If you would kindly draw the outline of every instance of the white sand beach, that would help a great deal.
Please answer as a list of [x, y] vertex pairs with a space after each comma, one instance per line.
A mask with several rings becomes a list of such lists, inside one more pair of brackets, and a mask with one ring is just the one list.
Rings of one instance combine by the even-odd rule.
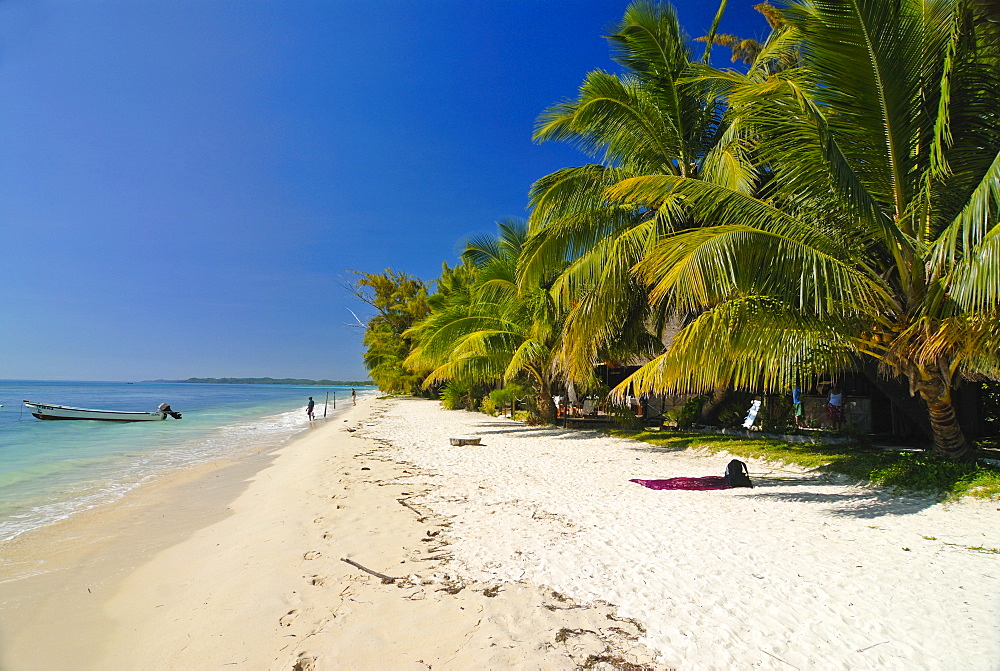
[[[473, 413], [441, 411], [432, 402], [398, 401], [370, 431], [395, 446], [389, 454], [435, 474], [424, 481], [437, 486], [423, 502], [437, 512], [452, 517], [453, 554], [464, 575], [479, 580], [522, 580], [545, 585], [581, 601], [602, 600], [617, 605], [619, 616], [640, 620], [647, 631], [641, 640], [656, 651], [663, 666], [692, 669], [763, 668], [996, 669], [1000, 663], [1000, 538], [1000, 502], [969, 500], [951, 505], [870, 490], [789, 467], [749, 462], [756, 489], [713, 491], [653, 491], [628, 480], [723, 474], [727, 457], [664, 449], [592, 433], [530, 427]], [[448, 435], [482, 435], [483, 446], [449, 447]], [[994, 548], [993, 554], [968, 548]]]
[[[532, 669], [615, 668], [696, 669], [996, 669], [1000, 663], [1000, 554], [987, 550], [1000, 548], [1000, 502], [978, 500], [947, 504], [875, 491], [783, 466], [749, 462], [754, 490], [653, 491], [628, 481], [632, 478], [721, 475], [728, 458], [690, 450], [672, 451], [592, 433], [524, 425], [475, 413], [442, 410], [436, 401], [367, 399], [357, 407], [248, 465], [215, 465], [134, 492], [127, 506], [76, 518], [18, 543], [18, 557], [48, 557], [44, 572], [32, 578], [0, 575], [0, 669]], [[480, 435], [483, 445], [451, 446], [450, 436]], [[62, 538], [87, 552], [58, 553]], [[357, 566], [398, 579], [385, 582]]]

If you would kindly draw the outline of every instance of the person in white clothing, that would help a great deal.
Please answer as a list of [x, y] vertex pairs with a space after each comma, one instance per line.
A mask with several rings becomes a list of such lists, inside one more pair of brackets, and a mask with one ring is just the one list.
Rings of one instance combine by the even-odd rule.
[[828, 413], [828, 418], [835, 428], [839, 429], [843, 424], [845, 420], [843, 406], [843, 395], [839, 385], [835, 384], [831, 387], [827, 407]]

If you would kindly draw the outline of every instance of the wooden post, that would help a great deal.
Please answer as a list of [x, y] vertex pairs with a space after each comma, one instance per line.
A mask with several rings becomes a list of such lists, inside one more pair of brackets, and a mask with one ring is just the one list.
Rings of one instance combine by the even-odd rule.
[[323, 416], [326, 417], [327, 415], [327, 407], [329, 403], [329, 392], [326, 392], [326, 400], [324, 406], [324, 412]]
[[336, 409], [336, 392], [333, 392], [333, 408]]

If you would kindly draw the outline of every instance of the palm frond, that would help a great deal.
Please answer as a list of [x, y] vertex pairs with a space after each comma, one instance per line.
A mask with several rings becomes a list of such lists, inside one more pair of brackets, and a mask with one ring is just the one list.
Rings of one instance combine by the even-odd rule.
[[643, 174], [628, 166], [606, 166], [594, 164], [561, 169], [538, 180], [533, 184], [529, 193], [531, 212], [529, 220], [530, 231], [533, 236], [542, 228], [553, 222], [580, 212], [596, 211], [606, 207], [607, 203], [604, 192], [607, 188], [625, 178]]
[[995, 312], [1000, 308], [1000, 152], [997, 152], [991, 165], [959, 215], [942, 233], [935, 242], [929, 253], [929, 262], [932, 279], [941, 277], [950, 296], [967, 310], [983, 310]]
[[787, 309], [781, 302], [766, 296], [748, 296], [723, 303], [704, 312], [682, 329], [666, 352], [642, 367], [614, 390], [620, 396], [630, 393], [702, 393], [710, 391], [720, 384], [728, 384], [739, 389], [769, 393], [789, 390], [809, 376], [845, 367], [851, 363], [856, 325], [848, 320], [831, 329], [830, 321]]
[[916, 159], [913, 142], [920, 134], [919, 127], [923, 80], [924, 9], [922, 0], [812, 0], [791, 5], [783, 14], [802, 37], [801, 47], [803, 61], [813, 83], [812, 96], [833, 113], [829, 115], [831, 128], [840, 139], [840, 145], [868, 191], [875, 199], [886, 203], [896, 218], [901, 217], [914, 194]]
[[677, 117], [662, 109], [663, 99], [652, 92], [638, 79], [613, 75], [599, 70], [589, 74], [581, 88], [578, 99], [571, 103], [562, 103], [543, 112], [536, 123], [534, 139], [539, 142], [556, 140], [571, 143], [590, 156], [601, 156], [604, 163], [615, 164], [624, 161], [660, 171], [669, 166], [670, 158], [683, 154], [683, 130], [677, 126]]
[[551, 348], [536, 340], [530, 339], [521, 342], [509, 359], [509, 363], [503, 374], [504, 379], [509, 381], [515, 378], [520, 371], [530, 371], [537, 376], [541, 371], [550, 365], [551, 353]]

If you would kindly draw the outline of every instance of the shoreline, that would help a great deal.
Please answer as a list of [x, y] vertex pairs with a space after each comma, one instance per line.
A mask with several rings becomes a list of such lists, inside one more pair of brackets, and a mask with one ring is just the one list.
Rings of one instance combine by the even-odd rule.
[[[92, 508], [113, 505], [132, 490], [151, 481], [200, 464], [216, 462], [259, 450], [263, 446], [280, 446], [308, 428], [304, 415], [305, 397], [292, 399], [287, 396], [236, 392], [215, 397], [211, 394], [193, 395], [181, 403], [190, 414], [175, 426], [157, 422], [153, 426], [100, 422], [41, 422], [29, 416], [24, 420], [16, 408], [0, 420], [0, 480], [3, 497], [0, 503], [0, 545], [21, 535], [60, 522]], [[103, 387], [93, 382], [71, 389], [78, 394]], [[330, 411], [332, 419], [346, 409], [343, 402]], [[323, 396], [316, 409], [323, 415]]]
[[[228, 666], [309, 671], [345, 668], [552, 668], [721, 669], [739, 667], [945, 669], [958, 660], [968, 669], [992, 669], [1000, 660], [1000, 555], [973, 550], [1000, 547], [996, 502], [979, 501], [944, 505], [859, 487], [848, 482], [761, 462], [749, 463], [757, 489], [714, 492], [651, 491], [629, 482], [629, 478], [706, 475], [726, 458], [690, 450], [668, 450], [588, 432], [524, 425], [475, 413], [443, 410], [431, 400], [366, 398], [340, 416], [269, 452], [143, 492], [142, 506], [93, 520], [92, 537], [120, 530], [121, 539], [90, 547], [85, 524], [50, 539], [66, 567], [59, 582], [12, 599], [30, 580], [0, 584], [0, 669], [213, 668]], [[451, 447], [448, 436], [482, 435], [481, 446]], [[395, 578], [387, 583], [368, 571]]]
[[[374, 427], [385, 408], [369, 397], [334, 420], [248, 462], [201, 469], [183, 479], [136, 491], [136, 504], [93, 513], [92, 527], [79, 518], [52, 532], [47, 548], [63, 569], [0, 585], [0, 669], [211, 668], [225, 666], [284, 669], [385, 668], [569, 668], [601, 656], [651, 665], [653, 653], [635, 644], [642, 625], [616, 620], [612, 606], [586, 606], [539, 586], [461, 581], [447, 566], [448, 520], [404, 501], [427, 494], [432, 487], [406, 483], [418, 470], [381, 455], [384, 446], [361, 434]], [[191, 505], [154, 529], [145, 526], [189, 495]], [[399, 579], [388, 585], [364, 570], [388, 573]], [[75, 549], [63, 557], [58, 549], [70, 539]]]
[[[20, 668], [22, 658], [32, 659], [43, 651], [34, 651], [34, 632], [59, 640], [64, 666], [57, 664], [52, 668], [69, 668], [94, 656], [92, 641], [109, 625], [101, 602], [116, 589], [121, 579], [157, 553], [186, 540], [190, 535], [231, 515], [230, 505], [249, 485], [254, 476], [271, 465], [279, 450], [344, 417], [346, 410], [301, 429], [280, 444], [251, 448], [242, 453], [198, 462], [157, 472], [112, 500], [77, 511], [64, 518], [23, 532], [0, 543], [0, 669]], [[52, 649], [45, 649], [43, 667], [53, 662]], [[67, 609], [76, 614], [69, 625], [62, 625]]]

